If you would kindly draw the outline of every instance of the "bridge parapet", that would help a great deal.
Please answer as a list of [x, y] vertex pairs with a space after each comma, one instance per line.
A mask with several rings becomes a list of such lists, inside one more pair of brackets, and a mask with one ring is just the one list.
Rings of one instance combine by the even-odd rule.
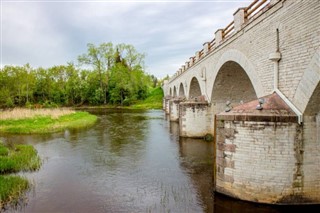
[[[233, 14], [234, 20], [228, 24], [224, 29], [218, 29], [215, 33], [215, 38], [212, 40], [203, 44], [203, 48], [195, 53], [195, 56], [190, 57], [188, 61], [169, 79], [169, 83], [176, 79], [178, 77], [184, 72], [191, 68], [198, 63], [210, 53], [217, 48], [229, 38], [234, 34], [242, 29], [242, 28], [250, 23], [260, 15], [267, 10], [273, 5], [277, 3], [280, 0], [254, 0], [249, 6], [244, 8], [240, 8]], [[182, 72], [179, 70], [182, 69]]]

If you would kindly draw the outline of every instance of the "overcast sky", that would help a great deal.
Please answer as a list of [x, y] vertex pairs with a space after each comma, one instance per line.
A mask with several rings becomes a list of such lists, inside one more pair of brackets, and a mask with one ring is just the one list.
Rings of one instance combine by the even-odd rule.
[[195, 52], [202, 49], [202, 44], [207, 41], [211, 41], [214, 37], [214, 33], [217, 29], [226, 27], [233, 19], [233, 13], [240, 7], [248, 6], [253, 0], [247, 0], [175, 1], [133, 1], [95, 1], [31, 0], [20, 1], [10, 0], [1, 0], [1, 68], [5, 65], [23, 65], [29, 62], [32, 67], [50, 67], [56, 65], [61, 65], [71, 62], [77, 63], [77, 57], [86, 52], [88, 42], [98, 45], [104, 42], [111, 42], [115, 44], [124, 43], [133, 45], [138, 52], [146, 54], [145, 62], [146, 72], [160, 78], [173, 75]]

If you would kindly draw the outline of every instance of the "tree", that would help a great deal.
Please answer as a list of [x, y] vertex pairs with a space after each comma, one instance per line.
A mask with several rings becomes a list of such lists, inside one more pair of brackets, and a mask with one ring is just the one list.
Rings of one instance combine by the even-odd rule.
[[6, 66], [1, 70], [0, 77], [0, 101], [0, 105], [6, 105], [3, 101], [11, 102], [14, 104], [22, 106], [26, 104], [31, 98], [32, 100], [32, 95], [35, 83], [35, 78], [34, 73], [32, 69], [29, 64], [22, 66]]
[[121, 57], [125, 64], [128, 66], [129, 70], [132, 70], [138, 67], [144, 68], [144, 63], [145, 55], [146, 54], [137, 52], [137, 51], [133, 45], [127, 44], [122, 44], [124, 43], [116, 45], [116, 49], [118, 50]]
[[98, 72], [100, 88], [102, 94], [101, 95], [100, 99], [105, 103], [107, 102], [106, 97], [107, 80], [106, 76], [107, 70], [111, 68], [114, 61], [114, 52], [113, 45], [110, 41], [109, 43], [103, 43], [96, 47], [94, 44], [90, 44], [92, 43], [87, 44], [87, 53], [85, 54], [80, 55], [78, 58], [79, 63], [83, 65], [83, 64], [87, 65], [92, 66], [93, 70], [94, 71]]
[[125, 103], [130, 104], [130, 99], [133, 92], [132, 89], [133, 89], [132, 82], [130, 78], [130, 74], [127, 67], [123, 64], [121, 63], [117, 63], [111, 70], [109, 84], [110, 101], [114, 104], [119, 104], [123, 105]]

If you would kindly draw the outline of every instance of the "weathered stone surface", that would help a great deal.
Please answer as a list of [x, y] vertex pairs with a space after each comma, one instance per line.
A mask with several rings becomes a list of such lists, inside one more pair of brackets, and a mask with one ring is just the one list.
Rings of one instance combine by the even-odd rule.
[[241, 104], [233, 108], [228, 112], [222, 112], [217, 114], [217, 120], [236, 121], [252, 121], [275, 122], [297, 122], [298, 120], [297, 116], [283, 100], [275, 93], [273, 94], [259, 98], [264, 100], [264, 103], [260, 106], [263, 106], [261, 110], [256, 109], [259, 104], [259, 100], [255, 100], [247, 103]]
[[[234, 32], [225, 37], [223, 29], [215, 31], [215, 44], [206, 44], [203, 51], [197, 51], [187, 69], [176, 74], [167, 82], [163, 86], [164, 93], [171, 96], [177, 93], [178, 87], [189, 102], [179, 104], [179, 133], [185, 137], [201, 137], [207, 133], [216, 134], [216, 162], [217, 179], [216, 191], [237, 198], [256, 202], [281, 204], [288, 203], [320, 203], [320, 65], [320, 31], [319, 18], [320, 10], [319, 1], [301, 1], [271, 0], [266, 6], [252, 17], [247, 18], [243, 9], [236, 12], [234, 18]], [[272, 92], [279, 90], [290, 103], [292, 108], [301, 112], [304, 116], [298, 116]], [[259, 97], [264, 97], [266, 101], [262, 106], [262, 110], [256, 110]], [[164, 109], [169, 112], [168, 101], [164, 101]], [[202, 74], [205, 69], [205, 78]]]

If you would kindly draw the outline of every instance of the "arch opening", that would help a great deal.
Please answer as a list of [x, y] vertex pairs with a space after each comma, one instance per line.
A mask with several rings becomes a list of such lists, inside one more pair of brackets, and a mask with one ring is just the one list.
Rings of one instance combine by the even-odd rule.
[[222, 65], [218, 72], [217, 76], [214, 82], [214, 85], [212, 90], [211, 101], [213, 109], [214, 114], [221, 112], [225, 110], [227, 101], [231, 103], [231, 107], [257, 99], [257, 96], [255, 90], [251, 81], [244, 69], [237, 63], [233, 61], [228, 61]]
[[172, 96], [172, 88], [170, 88], [170, 90], [169, 95]]
[[320, 113], [320, 82], [319, 82], [314, 91], [307, 105], [306, 109], [304, 113], [307, 116], [318, 116], [316, 115]]
[[[305, 136], [311, 136], [310, 138], [308, 137], [307, 139], [312, 139], [312, 138], [316, 139], [317, 144], [319, 144], [320, 142], [320, 82], [318, 82], [318, 84], [315, 89], [310, 98], [305, 111], [304, 114], [304, 129], [308, 129], [312, 130]], [[310, 129], [314, 129], [311, 127], [315, 127], [315, 131]]]
[[201, 90], [199, 82], [196, 77], [193, 77], [190, 84], [189, 97], [190, 99], [201, 96], [202, 94], [201, 95]]
[[173, 97], [176, 97], [177, 95], [176, 85], [175, 87], [174, 85], [173, 93]]
[[180, 83], [179, 90], [179, 96], [184, 97], [185, 95], [183, 84], [184, 83]]

